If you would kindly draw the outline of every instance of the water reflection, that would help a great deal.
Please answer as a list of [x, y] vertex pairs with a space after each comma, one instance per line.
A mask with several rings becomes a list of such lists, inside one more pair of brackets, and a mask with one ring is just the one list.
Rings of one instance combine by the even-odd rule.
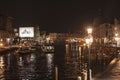
[[[19, 79], [26, 79], [31, 80], [36, 79], [34, 80], [38, 79], [42, 79], [42, 80], [46, 79], [53, 80], [54, 76], [54, 65], [53, 58], [54, 60], [54, 55], [53, 53], [47, 54], [44, 53], [44, 55], [41, 53], [30, 53], [32, 54], [23, 55], [19, 55], [18, 60], [18, 69], [19, 73], [18, 71], [19, 75]], [[42, 57], [40, 56], [41, 54], [42, 56]]]
[[3, 69], [5, 65], [4, 62], [4, 57], [2, 56], [0, 56], [0, 68]]
[[5, 76], [3, 75], [1, 74], [3, 74], [5, 70], [5, 66], [4, 57], [2, 56], [0, 56], [0, 75], [2, 75], [3, 78]]
[[79, 74], [80, 76], [81, 68], [80, 70], [81, 66], [80, 64], [81, 64], [80, 60], [81, 52], [79, 51], [80, 49], [78, 46], [74, 45], [68, 45], [67, 43], [66, 48], [66, 50], [65, 61], [66, 59], [65, 64], [65, 71], [64, 69], [65, 73], [64, 71], [65, 74], [64, 74], [66, 78], [76, 78]]
[[18, 65], [21, 66], [23, 66], [23, 62], [24, 62], [22, 57], [20, 56], [18, 61]]
[[[55, 80], [55, 64], [57, 64], [58, 68], [58, 72], [59, 80], [72, 80], [67, 78], [76, 78], [81, 75], [83, 74], [81, 73], [84, 68], [85, 70], [87, 66], [86, 65], [88, 59], [87, 58], [87, 50], [85, 47], [83, 48], [79, 46], [77, 45], [79, 44], [67, 44], [66, 46], [62, 45], [63, 46], [55, 46], [57, 47], [55, 51], [55, 53], [41, 53], [40, 51], [36, 51], [31, 53], [25, 54], [20, 54], [18, 55], [14, 54], [14, 51], [8, 52], [7, 53], [0, 56], [0, 79], [7, 80]], [[94, 58], [94, 56], [92, 60], [91, 58], [91, 67], [93, 71], [91, 72], [96, 73], [98, 72], [98, 70], [101, 71], [106, 67], [109, 62], [106, 62], [110, 59], [104, 58]]]
[[54, 80], [54, 53], [42, 53], [38, 51], [27, 54], [20, 54], [16, 55], [15, 52], [16, 51], [12, 51], [10, 52], [9, 52], [0, 56], [0, 80]]
[[54, 77], [53, 73], [54, 75], [54, 61], [53, 63], [54, 58], [54, 54], [52, 53], [48, 53], [50, 54], [46, 54], [46, 56], [47, 62], [46, 60], [47, 64], [46, 63], [47, 67], [47, 77], [52, 80]]
[[18, 79], [19, 80], [18, 77], [19, 76], [18, 73], [17, 60], [15, 55], [11, 53], [15, 53], [14, 52], [10, 52], [7, 54], [3, 55], [4, 59], [5, 68], [3, 69], [5, 69], [3, 74], [2, 75], [6, 76], [2, 78], [5, 78], [5, 80]]
[[19, 75], [19, 79], [28, 79], [29, 80], [34, 79], [35, 75], [35, 61], [36, 55], [33, 53], [25, 55], [19, 55], [18, 58], [18, 67], [19, 73], [18, 71]]
[[[84, 76], [83, 73], [86, 69], [87, 71], [88, 56], [88, 51], [87, 47], [83, 46], [81, 46], [78, 44], [70, 43], [72, 44], [66, 44], [65, 60], [64, 69], [64, 75], [65, 79], [68, 79], [69, 77], [69, 80], [71, 79], [75, 79], [79, 76]], [[90, 61], [91, 59], [91, 65], [90, 63], [92, 71], [94, 77], [94, 73], [95, 74], [102, 71], [106, 68], [109, 63], [110, 59], [108, 56], [108, 58], [103, 56], [101, 58], [100, 56], [100, 60], [97, 56], [96, 58], [96, 54], [94, 50], [93, 49], [91, 53], [90, 57], [91, 55]]]

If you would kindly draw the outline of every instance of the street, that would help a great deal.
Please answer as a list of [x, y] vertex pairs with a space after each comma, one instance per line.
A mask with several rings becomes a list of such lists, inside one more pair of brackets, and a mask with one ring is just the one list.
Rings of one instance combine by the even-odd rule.
[[120, 80], [120, 59], [118, 58], [119, 59], [115, 59], [112, 61], [111, 62], [107, 69], [102, 73], [96, 75], [93, 79], [94, 80]]

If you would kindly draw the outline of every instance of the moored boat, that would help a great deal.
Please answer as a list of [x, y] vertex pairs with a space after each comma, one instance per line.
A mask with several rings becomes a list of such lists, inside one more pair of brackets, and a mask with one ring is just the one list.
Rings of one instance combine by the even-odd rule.
[[55, 49], [54, 51], [54, 46], [52, 45], [42, 45], [41, 48], [44, 53], [54, 53]]
[[21, 54], [30, 53], [34, 51], [32, 50], [28, 47], [20, 47], [16, 52], [16, 53]]

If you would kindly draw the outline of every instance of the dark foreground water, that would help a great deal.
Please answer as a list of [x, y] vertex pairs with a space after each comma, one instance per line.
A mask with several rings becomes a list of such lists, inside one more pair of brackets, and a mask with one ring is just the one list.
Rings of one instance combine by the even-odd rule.
[[[40, 51], [36, 51], [32, 53], [27, 54], [17, 55], [16, 54], [14, 50], [13, 51], [9, 51], [5, 53], [0, 53], [0, 80], [55, 80], [55, 66], [57, 66], [58, 70], [58, 80], [77, 80], [77, 76], [82, 75], [81, 73], [83, 69], [86, 69], [87, 63], [87, 59], [83, 59], [84, 55], [82, 58], [81, 52], [77, 50], [72, 50], [74, 51], [68, 50], [71, 49], [64, 45], [55, 46], [55, 53], [50, 53], [44, 54], [46, 53], [41, 53]], [[109, 63], [110, 59], [106, 60], [102, 59], [102, 60], [97, 59], [95, 60], [91, 60], [91, 65], [93, 76], [97, 73], [103, 71]]]

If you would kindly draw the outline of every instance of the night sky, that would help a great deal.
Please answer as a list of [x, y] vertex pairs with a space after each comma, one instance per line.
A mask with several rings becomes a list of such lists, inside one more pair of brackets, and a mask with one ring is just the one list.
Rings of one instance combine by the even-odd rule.
[[99, 16], [100, 14], [105, 17], [103, 18], [112, 19], [116, 17], [119, 18], [120, 16], [120, 1], [118, 0], [79, 0], [79, 2], [75, 2], [75, 0], [55, 0], [57, 1], [49, 0], [12, 0], [3, 0], [1, 1], [0, 2], [0, 13], [7, 15], [9, 15], [14, 17], [14, 22], [15, 26], [19, 26], [24, 25], [22, 26], [29, 25], [33, 25], [38, 24], [41, 28], [41, 29], [45, 30], [49, 32], [64, 32], [75, 31], [80, 30], [83, 26], [85, 24], [91, 23], [95, 17]]

